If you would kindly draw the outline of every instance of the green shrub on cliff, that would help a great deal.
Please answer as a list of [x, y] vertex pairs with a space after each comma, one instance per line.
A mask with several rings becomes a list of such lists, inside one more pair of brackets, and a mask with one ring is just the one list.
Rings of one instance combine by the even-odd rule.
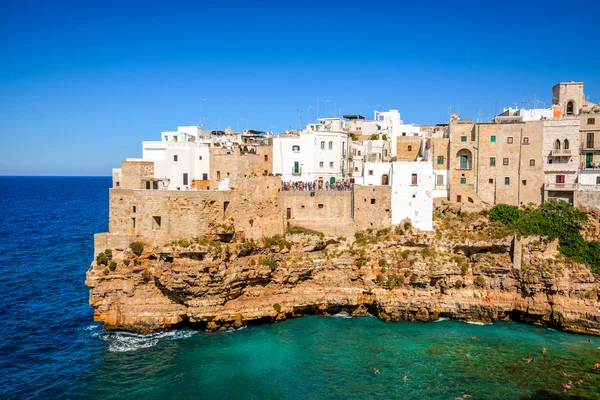
[[124, 258], [123, 263], [125, 266], [129, 266], [130, 262], [130, 261], [129, 259], [125, 259]]
[[587, 214], [573, 207], [570, 203], [559, 200], [551, 200], [535, 208], [529, 206], [520, 211], [514, 206], [499, 204], [490, 209], [490, 219], [499, 221], [521, 235], [540, 235], [547, 236], [549, 240], [559, 239], [559, 250], [565, 256], [575, 261], [589, 264], [595, 273], [600, 273], [600, 241], [586, 241], [581, 235], [580, 230], [583, 224], [587, 222]]
[[110, 261], [109, 266], [108, 266], [110, 270], [111, 271], [115, 271], [117, 266], [117, 263], [114, 261]]
[[480, 288], [482, 288], [486, 286], [486, 282], [484, 278], [482, 276], [478, 276], [473, 280], [474, 285]]
[[112, 259], [112, 251], [111, 249], [107, 249], [103, 252], [98, 254], [96, 258], [96, 263], [99, 265], [108, 265], [109, 261], [113, 260]]
[[278, 313], [281, 312], [281, 305], [279, 303], [275, 303], [274, 305], [273, 303], [273, 307]]
[[139, 256], [142, 254], [144, 247], [144, 246], [143, 242], [139, 241], [135, 242], [130, 243], [130, 248], [133, 252], [135, 255]]

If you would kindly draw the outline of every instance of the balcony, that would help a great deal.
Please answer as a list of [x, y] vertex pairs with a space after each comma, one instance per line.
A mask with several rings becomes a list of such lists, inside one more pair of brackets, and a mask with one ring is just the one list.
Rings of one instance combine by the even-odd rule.
[[586, 151], [600, 151], [600, 144], [596, 145], [593, 144], [595, 143], [585, 143], [585, 146], [583, 146], [583, 150]]
[[299, 168], [293, 167], [292, 170], [292, 175], [297, 176], [302, 174], [302, 167], [297, 167]]
[[545, 183], [544, 188], [547, 191], [572, 191], [577, 189], [577, 184], [573, 183]]
[[462, 163], [455, 169], [460, 170], [472, 170], [472, 162], [467, 162], [469, 163]]
[[600, 172], [600, 162], [590, 162], [588, 163], [584, 163], [581, 168], [583, 170], [595, 170]]
[[555, 157], [569, 157], [575, 153], [570, 149], [553, 149], [551, 153], [552, 156]]

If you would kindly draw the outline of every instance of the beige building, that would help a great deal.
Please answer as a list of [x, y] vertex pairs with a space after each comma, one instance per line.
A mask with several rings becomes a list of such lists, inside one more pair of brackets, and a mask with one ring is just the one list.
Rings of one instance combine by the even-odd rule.
[[421, 152], [422, 138], [419, 136], [400, 136], [395, 140], [397, 140], [396, 155], [396, 161], [416, 161], [417, 157], [421, 156]]
[[210, 149], [210, 188], [223, 190], [241, 186], [244, 180], [250, 177], [267, 176], [272, 173], [273, 163], [273, 146], [256, 146], [254, 151], [243, 151], [239, 148], [228, 149], [216, 148], [214, 147]]
[[572, 81], [570, 82], [561, 82], [554, 86], [552, 90], [552, 104], [557, 105], [561, 107], [561, 114], [563, 117], [568, 116], [578, 116], [583, 107], [585, 99], [583, 89], [584, 85], [583, 82], [576, 82]]
[[565, 117], [560, 119], [543, 121], [543, 135], [544, 179], [544, 200], [551, 199], [562, 199], [574, 204], [574, 193], [577, 187], [577, 182], [579, 165], [580, 143], [580, 119], [576, 117]]
[[542, 151], [542, 123], [538, 121], [533, 122], [502, 124], [453, 121], [450, 127], [450, 147], [449, 151], [450, 161], [449, 167], [450, 171], [449, 200], [461, 203], [488, 204], [504, 203], [516, 205], [532, 203], [539, 204], [542, 200], [543, 178]]

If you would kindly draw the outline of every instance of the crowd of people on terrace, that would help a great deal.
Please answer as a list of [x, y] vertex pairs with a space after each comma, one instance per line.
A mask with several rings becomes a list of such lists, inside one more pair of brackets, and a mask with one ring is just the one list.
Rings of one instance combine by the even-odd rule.
[[334, 191], [340, 191], [353, 190], [353, 184], [348, 180], [343, 180], [331, 183], [327, 181], [317, 181], [311, 182], [293, 181], [283, 182], [282, 185], [284, 191], [315, 191], [319, 190]]

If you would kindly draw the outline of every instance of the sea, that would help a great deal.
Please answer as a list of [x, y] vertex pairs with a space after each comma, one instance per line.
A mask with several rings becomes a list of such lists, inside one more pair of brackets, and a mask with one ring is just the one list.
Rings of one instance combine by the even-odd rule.
[[457, 399], [466, 394], [472, 399], [600, 399], [600, 370], [594, 370], [594, 363], [600, 362], [600, 338], [508, 322], [485, 325], [445, 320], [427, 323], [405, 322], [384, 322], [372, 317], [351, 318], [345, 314], [328, 317], [311, 316], [227, 332], [211, 333], [186, 329], [167, 331], [150, 335], [108, 331], [94, 321], [84, 280], [93, 257], [93, 234], [107, 230], [109, 177], [0, 177], [2, 192], [0, 199], [0, 399], [391, 399]]

